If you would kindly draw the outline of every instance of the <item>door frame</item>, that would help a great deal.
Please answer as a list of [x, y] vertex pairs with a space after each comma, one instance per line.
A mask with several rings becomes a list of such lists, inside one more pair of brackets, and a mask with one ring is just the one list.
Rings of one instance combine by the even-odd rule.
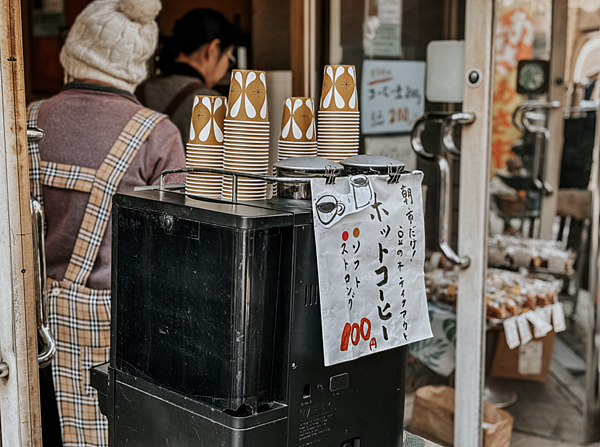
[[[462, 257], [469, 257], [470, 267], [460, 271], [458, 286], [460, 297], [457, 301], [457, 316], [454, 445], [465, 447], [480, 447], [482, 443], [483, 396], [485, 365], [486, 308], [484, 297], [485, 278], [487, 265], [487, 239], [489, 215], [489, 180], [491, 153], [493, 76], [494, 1], [466, 0], [465, 35], [465, 79], [463, 111], [474, 113], [476, 118], [472, 124], [463, 126], [461, 142], [458, 241], [458, 254]], [[477, 73], [482, 77], [478, 84], [467, 82], [470, 73]]]
[[37, 360], [37, 331], [33, 260], [31, 214], [29, 200], [29, 166], [27, 146], [21, 11], [20, 0], [0, 0], [0, 56], [0, 112], [0, 218], [4, 223], [0, 232], [0, 282], [3, 286], [0, 290], [0, 360], [8, 374], [0, 380], [0, 423], [1, 429], [0, 446], [42, 446], [39, 389], [39, 372]]

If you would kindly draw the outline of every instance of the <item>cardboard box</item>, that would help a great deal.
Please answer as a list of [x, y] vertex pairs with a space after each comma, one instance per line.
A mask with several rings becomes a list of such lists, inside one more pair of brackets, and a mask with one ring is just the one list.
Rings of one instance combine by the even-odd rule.
[[[455, 392], [453, 388], [445, 386], [424, 386], [416, 390], [410, 429], [411, 433], [448, 447], [453, 446], [454, 432]], [[488, 402], [484, 402], [483, 417], [483, 447], [509, 447], [510, 443], [514, 419], [512, 415], [507, 412], [496, 407]]]
[[507, 345], [504, 330], [498, 331], [498, 336], [490, 373], [491, 377], [500, 378], [516, 379], [540, 382], [546, 382], [552, 357], [554, 341], [556, 336], [555, 331], [550, 331], [546, 336], [539, 338], [535, 338], [524, 345], [521, 345], [511, 350]]

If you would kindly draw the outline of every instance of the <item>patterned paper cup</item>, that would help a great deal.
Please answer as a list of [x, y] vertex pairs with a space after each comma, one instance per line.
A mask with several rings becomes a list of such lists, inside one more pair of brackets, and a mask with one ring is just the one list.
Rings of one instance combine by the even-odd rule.
[[226, 114], [227, 106], [226, 98], [221, 96], [212, 96], [196, 95], [193, 105], [189, 139], [188, 144], [207, 145], [222, 145], [223, 140], [224, 120]]
[[324, 69], [323, 85], [322, 90], [320, 107], [320, 111], [333, 111], [358, 112], [358, 102], [356, 84], [356, 73], [355, 66], [351, 65], [327, 65]]
[[233, 70], [230, 86], [229, 95], [229, 105], [227, 116], [227, 120], [232, 120], [252, 122], [268, 122], [266, 91], [266, 77], [264, 71], [244, 70]]
[[294, 142], [309, 142], [316, 141], [316, 130], [314, 114], [314, 104], [312, 99], [308, 97], [288, 97], [285, 101], [284, 107], [280, 140]]

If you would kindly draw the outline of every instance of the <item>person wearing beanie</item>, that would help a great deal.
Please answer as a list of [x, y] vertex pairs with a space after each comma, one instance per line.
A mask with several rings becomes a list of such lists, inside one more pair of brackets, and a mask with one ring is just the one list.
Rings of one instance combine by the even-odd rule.
[[159, 54], [158, 65], [162, 76], [151, 78], [139, 86], [136, 93], [141, 102], [147, 106], [167, 114], [179, 128], [184, 144], [189, 140], [192, 108], [195, 95], [220, 95], [213, 88], [226, 74], [235, 60], [232, 54], [237, 38], [236, 28], [220, 13], [211, 9], [202, 8], [189, 11], [175, 24], [172, 37], [165, 38]]
[[185, 166], [185, 154], [178, 129], [165, 115], [142, 106], [133, 94], [136, 87], [147, 75], [147, 61], [154, 53], [158, 39], [158, 26], [154, 20], [161, 8], [160, 0], [95, 0], [88, 5], [75, 20], [60, 54], [66, 83], [62, 91], [51, 98], [28, 105], [28, 127], [38, 127], [46, 133], [42, 141], [29, 143], [31, 193], [43, 206], [47, 226], [45, 240], [50, 328], [56, 341], [57, 350], [50, 366], [40, 372], [42, 404], [42, 435], [45, 446], [108, 446], [107, 420], [99, 410], [97, 394], [90, 384], [90, 367], [109, 360], [110, 330], [111, 247], [111, 198], [114, 193], [133, 190], [137, 186], [157, 184], [163, 170]]

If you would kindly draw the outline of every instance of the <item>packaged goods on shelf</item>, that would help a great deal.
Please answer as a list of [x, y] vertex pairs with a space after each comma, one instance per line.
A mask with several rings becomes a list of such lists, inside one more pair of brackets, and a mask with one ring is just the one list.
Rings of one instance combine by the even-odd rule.
[[556, 241], [536, 239], [523, 239], [510, 236], [498, 235], [488, 240], [488, 264], [494, 267], [516, 269], [523, 267], [529, 269], [536, 269], [543, 270], [549, 273], [566, 274], [572, 273], [576, 256], [573, 251], [565, 249], [562, 244]]
[[[523, 275], [522, 273], [496, 269], [489, 269], [485, 280], [485, 297], [487, 309], [487, 318], [494, 320], [501, 320], [553, 304], [558, 301], [557, 296], [562, 286], [562, 280], [549, 281]], [[429, 299], [455, 305], [457, 300], [458, 290], [458, 273], [454, 270], [436, 269], [425, 273], [426, 288]]]

